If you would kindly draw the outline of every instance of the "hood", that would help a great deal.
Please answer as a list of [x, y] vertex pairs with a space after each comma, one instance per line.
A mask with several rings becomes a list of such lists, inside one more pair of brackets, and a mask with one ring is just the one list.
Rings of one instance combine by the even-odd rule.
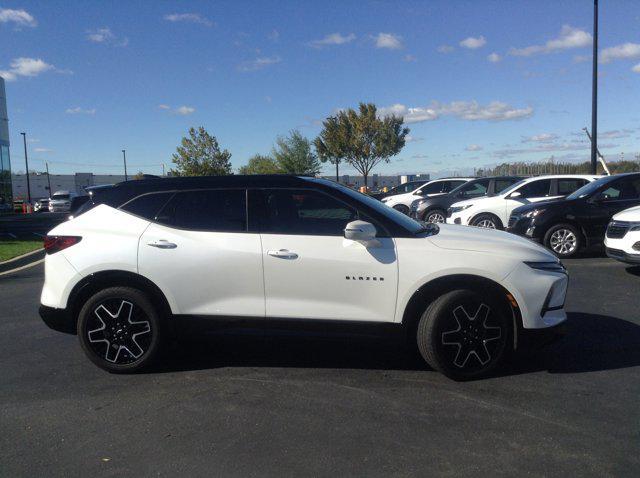
[[559, 261], [552, 253], [543, 247], [527, 239], [503, 231], [467, 226], [448, 224], [439, 224], [440, 233], [428, 238], [433, 244], [442, 249], [461, 250], [483, 253], [495, 254], [510, 257], [524, 261], [551, 262]]
[[537, 209], [541, 209], [555, 207], [559, 207], [566, 208], [572, 206], [577, 202], [581, 200], [577, 199], [570, 200], [566, 199], [553, 199], [551, 200], [541, 201], [537, 202], [533, 202], [518, 207], [513, 210], [513, 213], [521, 214]]
[[624, 210], [614, 215], [613, 218], [614, 220], [634, 222], [635, 221], [640, 221], [640, 206], [636, 206], [631, 208]]

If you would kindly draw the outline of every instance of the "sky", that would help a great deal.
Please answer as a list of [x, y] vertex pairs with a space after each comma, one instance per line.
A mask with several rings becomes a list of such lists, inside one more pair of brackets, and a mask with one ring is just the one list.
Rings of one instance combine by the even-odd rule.
[[[582, 129], [591, 125], [591, 94], [592, 4], [591, 0], [483, 1], [444, 0], [393, 2], [371, 1], [99, 1], [0, 1], [0, 74], [6, 81], [13, 171], [24, 170], [21, 131], [27, 132], [30, 169], [43, 170], [46, 160], [52, 173], [122, 173], [122, 149], [126, 149], [129, 171], [158, 174], [171, 167], [171, 155], [189, 127], [202, 125], [231, 153], [234, 169], [244, 165], [253, 154], [269, 154], [277, 137], [297, 128], [311, 140], [320, 132], [322, 120], [342, 108], [357, 107], [359, 102], [374, 102], [382, 114], [401, 114], [411, 131], [402, 153], [373, 170], [380, 174], [467, 174], [474, 169], [507, 161], [580, 161], [589, 159], [589, 144]], [[640, 151], [640, 2], [636, 0], [608, 0], [600, 2], [599, 146], [606, 159], [633, 159]], [[332, 174], [333, 167], [326, 164], [325, 173]]]

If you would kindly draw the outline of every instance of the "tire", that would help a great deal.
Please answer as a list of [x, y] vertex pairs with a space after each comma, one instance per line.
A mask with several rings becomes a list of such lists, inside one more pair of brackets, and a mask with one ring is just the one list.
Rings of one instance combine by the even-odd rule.
[[[511, 322], [504, 312], [504, 308], [495, 298], [487, 298], [471, 290], [461, 289], [445, 293], [428, 306], [419, 321], [416, 336], [419, 351], [425, 361], [433, 368], [453, 380], [462, 381], [475, 379], [487, 376], [500, 365], [507, 354], [513, 332]], [[482, 322], [475, 322], [483, 318]]]
[[139, 290], [127, 287], [111, 287], [100, 291], [90, 297], [80, 310], [77, 326], [77, 331], [81, 346], [88, 358], [97, 366], [112, 373], [135, 373], [147, 368], [158, 358], [163, 338], [163, 328], [162, 319], [146, 294]]
[[550, 228], [546, 233], [544, 237], [544, 245], [554, 253], [558, 258], [567, 258], [575, 256], [581, 248], [583, 244], [581, 232], [574, 226], [570, 224], [559, 224]]
[[479, 215], [472, 220], [471, 225], [477, 227], [502, 230], [504, 229], [502, 222], [498, 217], [492, 214], [484, 213]]
[[427, 212], [424, 216], [424, 221], [430, 223], [446, 223], [446, 212], [440, 209], [434, 209]]
[[393, 208], [400, 212], [401, 212], [406, 215], [408, 215], [410, 211], [410, 210], [406, 205], [400, 204], [396, 204], [398, 205], [393, 206]]

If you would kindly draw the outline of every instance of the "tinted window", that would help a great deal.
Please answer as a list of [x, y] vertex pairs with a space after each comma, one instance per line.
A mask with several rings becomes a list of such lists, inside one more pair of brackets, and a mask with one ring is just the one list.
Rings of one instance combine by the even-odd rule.
[[558, 179], [557, 183], [558, 185], [558, 195], [567, 195], [572, 193], [586, 184], [588, 180], [582, 179], [575, 179]]
[[343, 236], [346, 224], [359, 218], [356, 210], [338, 200], [318, 191], [312, 190], [273, 189], [262, 191], [262, 201], [264, 209], [264, 214], [256, 213], [262, 217], [256, 218], [262, 231], [268, 233]]
[[495, 182], [495, 193], [501, 193], [501, 192], [515, 183], [519, 181], [519, 179], [496, 179]]
[[443, 184], [442, 180], [437, 182], [433, 182], [422, 187], [418, 193], [422, 195], [434, 194], [442, 192]]
[[54, 194], [52, 197], [53, 200], [62, 200], [69, 199], [71, 195], [67, 194]]
[[635, 177], [633, 178], [625, 178], [614, 182], [600, 193], [600, 197], [605, 200], [623, 200], [640, 198], [640, 178]]
[[246, 232], [246, 193], [244, 189], [230, 190], [220, 189], [216, 190], [185, 191], [176, 193], [157, 216], [157, 221], [170, 226], [183, 229], [222, 232]]
[[123, 205], [120, 209], [150, 220], [155, 220], [156, 215], [167, 202], [174, 193], [172, 192], [166, 192], [162, 193], [147, 194], [137, 197]]
[[533, 181], [520, 187], [517, 191], [521, 193], [521, 198], [532, 198], [548, 196], [550, 192], [551, 181], [549, 178], [545, 180], [539, 180]]
[[464, 197], [468, 197], [469, 198], [482, 196], [486, 194], [490, 180], [486, 180], [474, 181], [464, 186], [464, 189], [462, 189], [462, 193]]
[[451, 191], [461, 185], [465, 183], [466, 183], [466, 181], [460, 180], [454, 180], [452, 181], [448, 181], [444, 182], [442, 189], [442, 192], [446, 192], [447, 193]]

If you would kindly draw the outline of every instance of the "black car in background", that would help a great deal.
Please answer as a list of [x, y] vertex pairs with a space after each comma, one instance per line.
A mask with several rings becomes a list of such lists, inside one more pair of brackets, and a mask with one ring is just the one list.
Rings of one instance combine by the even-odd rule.
[[446, 216], [448, 207], [457, 202], [468, 199], [497, 194], [524, 178], [520, 176], [496, 176], [475, 179], [465, 183], [445, 195], [422, 199], [415, 202], [411, 205], [410, 216], [417, 219], [433, 223], [444, 223]]
[[421, 186], [429, 182], [429, 180], [417, 180], [415, 181], [410, 181], [391, 188], [386, 192], [380, 192], [372, 194], [371, 193], [371, 197], [380, 200], [385, 197], [400, 194], [404, 194], [413, 191], [417, 189]]
[[516, 208], [509, 219], [507, 231], [529, 238], [544, 245], [551, 250], [559, 257], [572, 257], [584, 247], [596, 246], [603, 243], [607, 226], [613, 215], [620, 211], [640, 204], [640, 173], [625, 173], [601, 178], [582, 187], [564, 199], [529, 204]]

